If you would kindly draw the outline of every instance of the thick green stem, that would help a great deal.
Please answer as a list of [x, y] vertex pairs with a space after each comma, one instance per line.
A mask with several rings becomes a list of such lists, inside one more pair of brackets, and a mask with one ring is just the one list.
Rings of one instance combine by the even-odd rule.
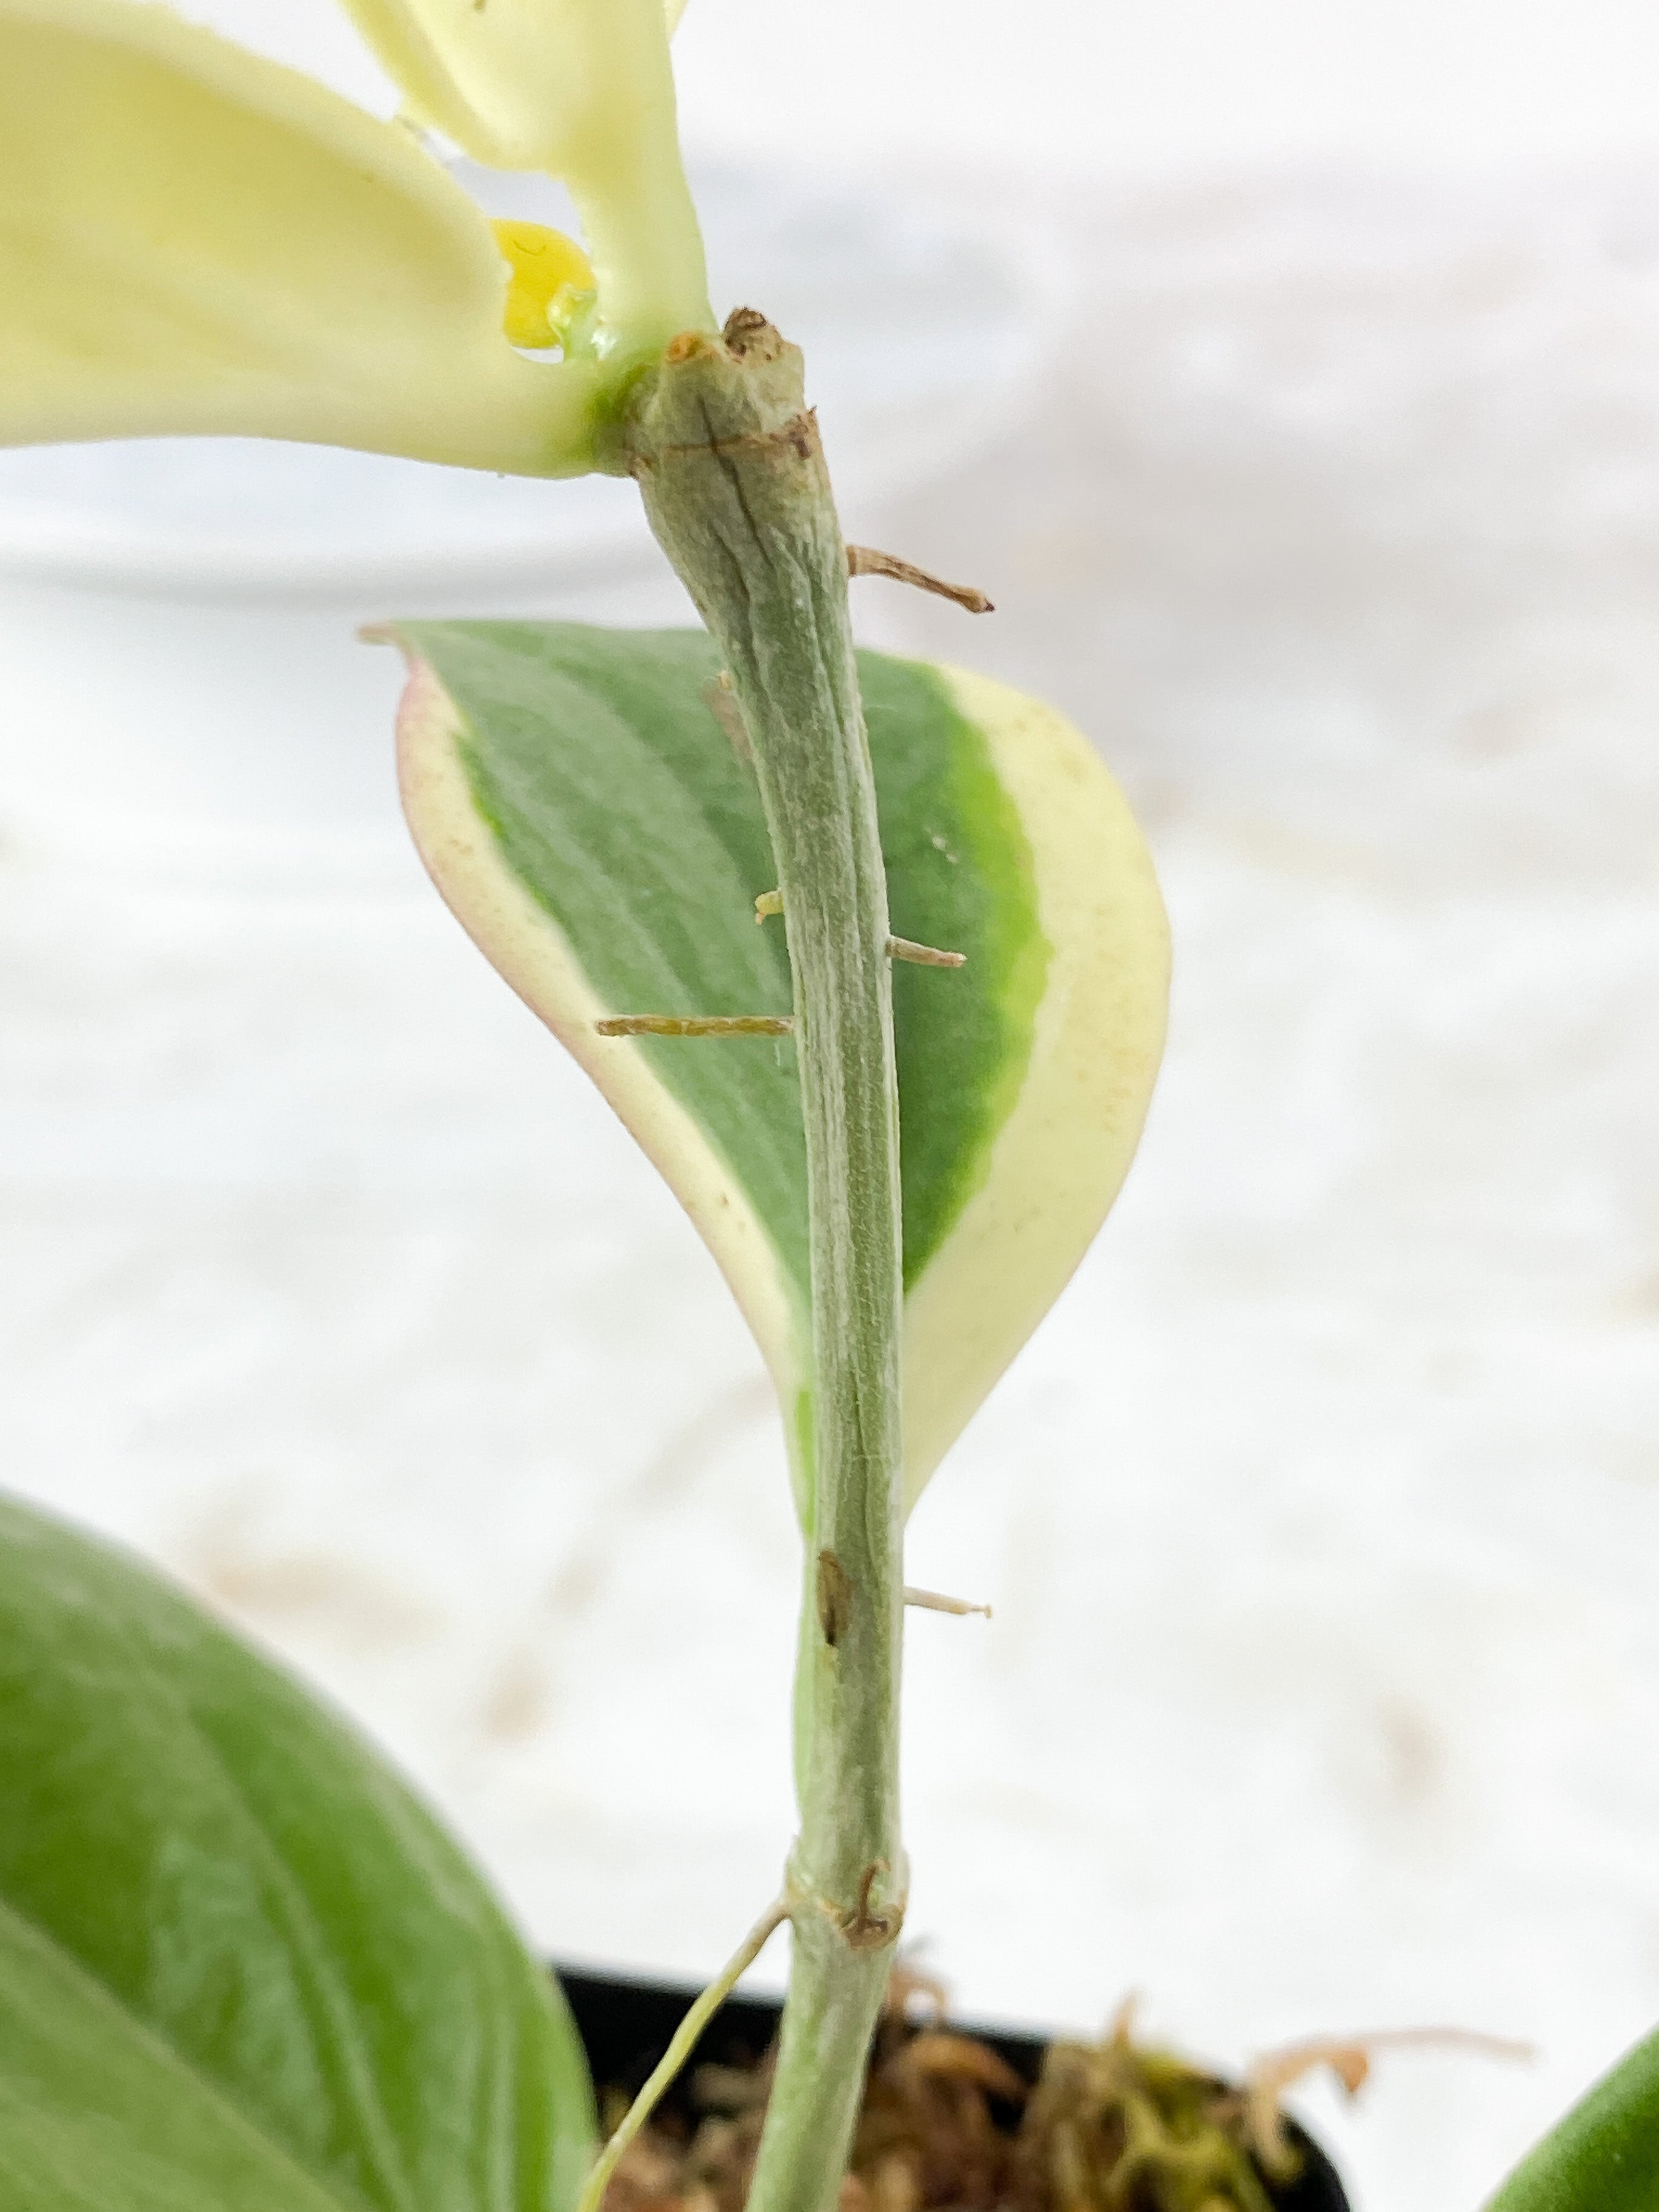
[[896, 1091], [892, 1040], [886, 883], [847, 604], [847, 562], [813, 419], [804, 406], [800, 357], [762, 319], [740, 312], [719, 339], [692, 333], [677, 341], [642, 387], [629, 420], [629, 458], [653, 529], [724, 653], [747, 731], [778, 870], [793, 975], [808, 1169], [816, 1413], [798, 1719], [800, 1828], [791, 1863], [792, 1972], [778, 2066], [750, 2212], [825, 2212], [836, 2203], [862, 2088], [866, 2057], [903, 1911], [906, 1878], [898, 1820], [897, 1713], [902, 1614], [899, 1499], [901, 1261]]

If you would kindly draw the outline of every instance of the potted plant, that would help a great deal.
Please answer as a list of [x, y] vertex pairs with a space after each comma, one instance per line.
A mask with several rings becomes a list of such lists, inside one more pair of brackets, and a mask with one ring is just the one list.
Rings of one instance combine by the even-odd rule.
[[[136, 0], [0, 0], [0, 264], [10, 306], [0, 355], [0, 434], [11, 441], [215, 431], [332, 442], [531, 476], [629, 475], [707, 631], [631, 635], [532, 623], [404, 623], [384, 631], [410, 664], [398, 750], [407, 817], [437, 886], [488, 957], [584, 1064], [686, 1205], [732, 1285], [779, 1387], [804, 1542], [796, 1753], [801, 1827], [780, 1890], [599, 2154], [592, 2089], [567, 2008], [462, 1855], [349, 1729], [137, 1565], [20, 1507], [4, 1510], [0, 1857], [0, 2205], [592, 2208], [647, 2186], [623, 2166], [742, 1968], [787, 1921], [791, 1989], [763, 2090], [726, 2085], [739, 2154], [720, 2179], [760, 2212], [916, 2194], [915, 2131], [948, 2106], [961, 2133], [1003, 2143], [985, 2202], [1207, 2208], [1337, 2202], [1324, 2168], [1282, 2137], [1268, 2080], [1237, 2090], [1115, 2033], [1096, 2051], [1056, 2045], [1033, 2093], [1013, 2045], [918, 2038], [891, 1996], [907, 1887], [898, 1803], [897, 1688], [904, 1606], [903, 1512], [1081, 1255], [1127, 1170], [1158, 1059], [1167, 956], [1161, 906], [1139, 834], [1086, 744], [1052, 710], [975, 677], [854, 653], [847, 582], [871, 571], [978, 605], [977, 594], [842, 540], [798, 353], [758, 313], [713, 317], [677, 143], [660, 1], [352, 0], [416, 121], [491, 167], [556, 173], [578, 205], [585, 240], [481, 216], [417, 138]], [[1642, 2055], [1509, 2186], [1503, 2205], [1645, 2203], [1617, 2189], [1654, 2172], [1653, 2059]]]

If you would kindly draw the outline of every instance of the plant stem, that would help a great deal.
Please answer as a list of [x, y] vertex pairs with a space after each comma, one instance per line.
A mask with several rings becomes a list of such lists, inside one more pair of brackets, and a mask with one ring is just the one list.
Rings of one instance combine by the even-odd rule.
[[789, 1868], [793, 1963], [778, 2063], [749, 2212], [828, 2212], [836, 2203], [861, 2097], [867, 2051], [902, 1916], [907, 1876], [898, 1823], [897, 1714], [902, 1632], [899, 1339], [902, 1297], [897, 1127], [885, 872], [848, 613], [847, 561], [813, 418], [805, 409], [800, 356], [761, 317], [739, 310], [720, 338], [688, 332], [643, 382], [629, 420], [629, 458], [653, 529], [726, 657], [750, 742], [777, 867], [792, 969], [808, 1175], [815, 1411], [797, 1723], [800, 1827]]

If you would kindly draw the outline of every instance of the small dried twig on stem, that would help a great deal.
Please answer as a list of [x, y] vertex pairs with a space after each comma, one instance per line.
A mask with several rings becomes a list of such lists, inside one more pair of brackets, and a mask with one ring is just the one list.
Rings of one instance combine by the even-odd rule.
[[951, 583], [910, 562], [872, 548], [848, 544], [847, 550], [848, 576], [880, 575], [945, 599], [974, 614], [994, 612], [994, 602], [979, 588]]

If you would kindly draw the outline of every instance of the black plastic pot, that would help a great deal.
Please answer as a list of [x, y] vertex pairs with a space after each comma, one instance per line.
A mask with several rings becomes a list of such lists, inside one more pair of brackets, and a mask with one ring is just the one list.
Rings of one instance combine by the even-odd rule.
[[[678, 2025], [697, 1993], [696, 1986], [560, 1967], [556, 1970], [598, 2083], [636, 2092], [661, 2057]], [[757, 2058], [768, 2048], [776, 2030], [781, 2008], [776, 2001], [738, 1995], [713, 2015], [676, 2087], [683, 2092], [693, 2065], [704, 2063], [741, 2063]], [[1316, 2143], [1291, 2121], [1289, 2132], [1304, 2154], [1304, 2168], [1295, 2184], [1276, 2191], [1267, 2185], [1279, 2212], [1350, 2212], [1349, 2201], [1334, 2168]], [[1047, 2044], [1043, 2038], [954, 2021], [951, 2024], [984, 2040], [1024, 2080], [1036, 2081]], [[672, 2090], [664, 2102], [671, 2108], [680, 2100]]]

